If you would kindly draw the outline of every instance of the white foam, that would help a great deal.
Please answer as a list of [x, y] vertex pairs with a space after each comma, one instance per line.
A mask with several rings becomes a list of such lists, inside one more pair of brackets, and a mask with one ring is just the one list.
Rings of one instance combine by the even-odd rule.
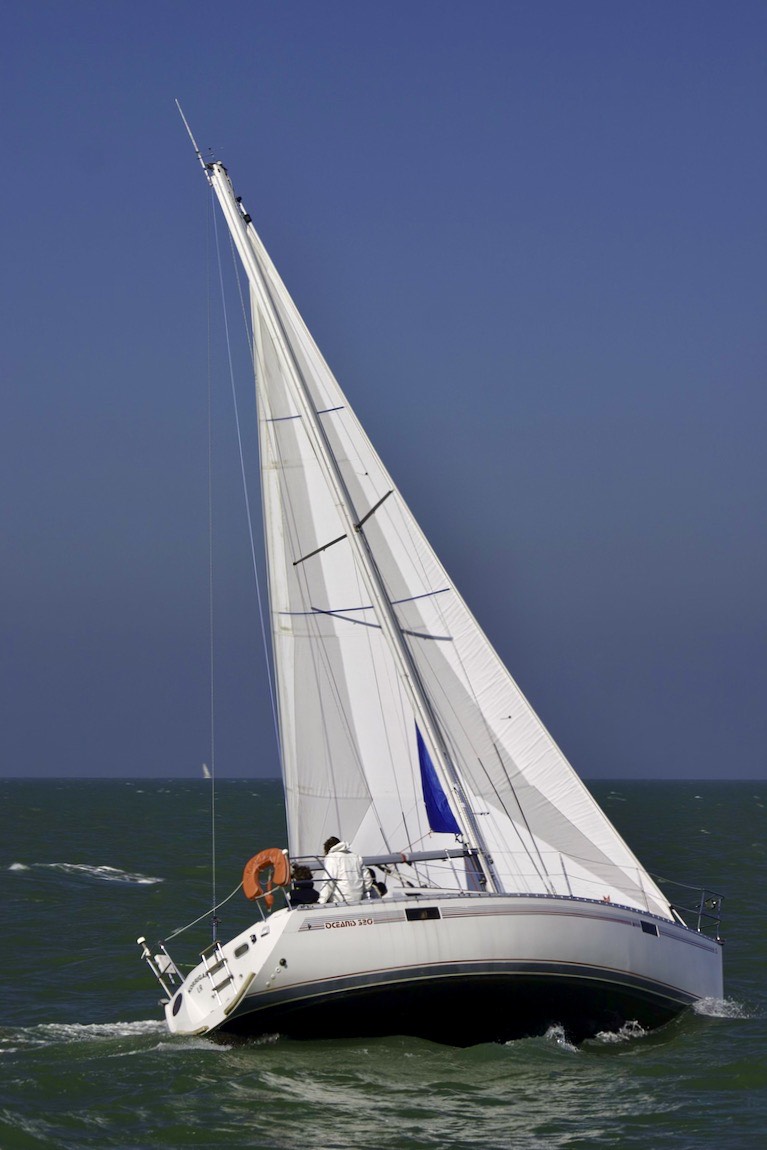
[[64, 863], [37, 863], [31, 864], [13, 863], [8, 869], [18, 871], [26, 871], [33, 868], [37, 868], [57, 871], [61, 873], [116, 883], [139, 885], [151, 885], [163, 882], [163, 878], [134, 873], [106, 865], [99, 865]]
[[123, 1038], [147, 1037], [167, 1033], [164, 1022], [152, 1019], [132, 1022], [96, 1023], [44, 1023], [28, 1029], [24, 1034], [28, 1041], [36, 1045], [64, 1044]]
[[[166, 1035], [165, 1041], [159, 1042], [151, 1049], [156, 1052], [175, 1055], [179, 1054], [186, 1055], [190, 1050], [202, 1052], [214, 1056], [226, 1056], [229, 1052], [229, 1046], [214, 1042], [202, 1037], [187, 1037]], [[131, 1055], [141, 1053], [137, 1051], [129, 1051]]]
[[562, 1049], [574, 1053], [578, 1053], [578, 1047], [568, 1041], [564, 1027], [558, 1023], [549, 1027], [544, 1036], [544, 1039], [555, 1044]]
[[617, 1031], [600, 1031], [595, 1037], [596, 1041], [607, 1044], [619, 1044], [635, 1040], [646, 1036], [648, 1032], [635, 1020], [629, 1020], [622, 1025]]
[[709, 997], [696, 1001], [693, 1005], [694, 1013], [707, 1017], [741, 1019], [750, 1018], [754, 1016], [744, 1005], [733, 1000]]
[[[160, 1035], [168, 1035], [164, 1022], [154, 1019], [135, 1022], [97, 1023], [44, 1023], [25, 1028], [15, 1028], [6, 1032], [1, 1053], [28, 1048], [44, 1048], [89, 1043], [113, 1044], [116, 1040], [156, 1038]], [[113, 1055], [115, 1050], [108, 1052]]]

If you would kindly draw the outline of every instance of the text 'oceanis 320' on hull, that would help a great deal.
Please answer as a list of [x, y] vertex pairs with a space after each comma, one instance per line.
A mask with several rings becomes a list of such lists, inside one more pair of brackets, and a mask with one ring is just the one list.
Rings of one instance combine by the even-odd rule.
[[667, 1020], [698, 999], [723, 995], [718, 896], [704, 891], [670, 902], [597, 805], [520, 691], [454, 586], [372, 446], [294, 305], [222, 165], [200, 159], [249, 280], [271, 635], [288, 831], [288, 848], [264, 850], [247, 864], [243, 884], [259, 915], [251, 927], [225, 943], [215, 938], [185, 977], [162, 944], [141, 950], [165, 990], [167, 1025], [178, 1034], [371, 1035], [401, 1033], [461, 1044], [534, 1034], [560, 1022], [576, 1040], [632, 1022], [650, 1028]]

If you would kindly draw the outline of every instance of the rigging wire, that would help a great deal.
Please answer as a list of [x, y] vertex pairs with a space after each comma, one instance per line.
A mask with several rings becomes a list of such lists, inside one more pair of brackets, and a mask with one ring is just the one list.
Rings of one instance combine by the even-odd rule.
[[[273, 724], [280, 765], [282, 765], [282, 751], [276, 701], [275, 674], [269, 657], [270, 647], [267, 637], [264, 606], [253, 542], [253, 534], [251, 529], [251, 548], [258, 607], [260, 628], [267, 675]], [[255, 332], [250, 329], [242, 287], [241, 274], [241, 266], [237, 256], [233, 239], [230, 233], [229, 242], [235, 280], [237, 285], [244, 329], [246, 334], [246, 341], [249, 351], [254, 380], [258, 383], [255, 349]], [[256, 387], [257, 418], [260, 418], [258, 385]], [[247, 485], [243, 467], [243, 486]], [[249, 525], [250, 527], [250, 515], [248, 510]]]
[[[212, 351], [212, 315], [210, 221], [212, 216], [215, 241], [217, 269], [227, 351], [227, 357], [232, 394], [252, 563], [256, 588], [262, 638], [266, 661], [272, 714], [278, 748], [279, 734], [272, 674], [269, 663], [263, 603], [257, 564], [250, 500], [245, 467], [239, 411], [235, 382], [229, 324], [214, 196], [211, 188], [211, 208], [206, 229], [207, 297], [207, 342], [208, 494], [208, 589], [209, 639], [209, 692], [211, 889], [211, 920], [212, 940], [216, 942], [219, 923], [218, 909], [231, 898], [231, 894], [219, 904], [217, 894], [216, 789], [215, 636], [214, 524], [213, 474], [214, 417]], [[245, 317], [248, 346], [253, 359], [252, 342]], [[243, 314], [244, 306], [241, 286], [237, 277]], [[204, 915], [194, 922], [202, 921]]]
[[217, 217], [214, 210], [213, 216], [219, 283], [221, 297], [229, 374], [233, 403], [238, 450], [252, 565], [256, 590], [269, 689], [273, 720], [278, 750], [280, 745], [277, 715], [271, 669], [269, 662], [261, 588], [256, 553], [250, 497], [245, 464], [240, 418], [232, 354], [229, 323], [224, 286], [222, 262], [217, 221]]
[[208, 429], [208, 586], [209, 608], [209, 726], [210, 748], [210, 792], [212, 913], [211, 924], [213, 942], [217, 937], [217, 928], [219, 921], [217, 913], [216, 791], [215, 671], [214, 643], [215, 633], [214, 598], [213, 499], [213, 417], [211, 292], [210, 287], [210, 225], [206, 227], [207, 298], [207, 377]]
[[[175, 930], [164, 938], [163, 942], [167, 943], [171, 941], [176, 937], [201, 922], [211, 913], [210, 910], [206, 910], [203, 914], [196, 919]], [[241, 880], [236, 887], [217, 906], [213, 908], [214, 912], [233, 898], [242, 888]]]

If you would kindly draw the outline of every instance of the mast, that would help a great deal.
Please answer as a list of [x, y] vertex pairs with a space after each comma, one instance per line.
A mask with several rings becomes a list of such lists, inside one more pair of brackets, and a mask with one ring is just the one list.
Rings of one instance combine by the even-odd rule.
[[235, 194], [225, 168], [220, 162], [203, 165], [207, 177], [215, 191], [252, 288], [261, 307], [275, 345], [280, 351], [292, 383], [294, 397], [326, 480], [334, 494], [346, 529], [346, 534], [372, 602], [374, 611], [395, 662], [399, 677], [419, 723], [430, 744], [445, 789], [452, 793], [466, 845], [476, 848], [486, 880], [493, 891], [503, 890], [476, 818], [468, 801], [433, 708], [386, 591], [384, 581], [363, 528], [365, 521], [374, 514], [387, 495], [361, 515], [355, 506], [316, 409], [308, 386], [246, 232], [253, 223]]

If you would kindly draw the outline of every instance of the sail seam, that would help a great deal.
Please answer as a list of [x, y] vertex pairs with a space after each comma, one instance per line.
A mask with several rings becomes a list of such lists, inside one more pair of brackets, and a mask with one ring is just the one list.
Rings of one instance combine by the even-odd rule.
[[[280, 614], [291, 615], [313, 614], [316, 610], [326, 610], [327, 613], [333, 613], [340, 612], [347, 614], [354, 612], [370, 611], [374, 610], [372, 603], [363, 606], [329, 609], [324, 609], [314, 608], [310, 611], [298, 612], [280, 612]], [[395, 606], [419, 600], [440, 594], [450, 590], [449, 586], [432, 592], [429, 592], [397, 600], [392, 600], [392, 605]]]

